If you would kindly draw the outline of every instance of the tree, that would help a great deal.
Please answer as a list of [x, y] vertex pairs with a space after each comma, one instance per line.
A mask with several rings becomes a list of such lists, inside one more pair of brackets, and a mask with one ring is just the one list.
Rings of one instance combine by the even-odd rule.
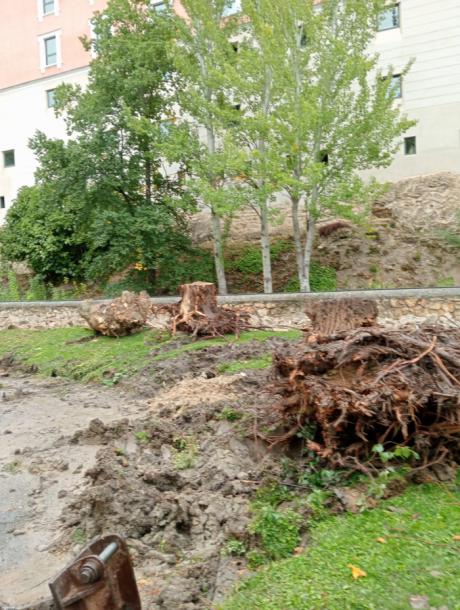
[[[366, 183], [359, 172], [372, 168], [388, 166], [399, 146], [399, 138], [413, 123], [402, 116], [392, 94], [390, 73], [381, 73], [376, 66], [378, 58], [369, 51], [385, 1], [381, 0], [324, 0], [319, 7], [314, 0], [291, 0], [282, 3], [271, 0], [243, 0], [243, 12], [252, 15], [248, 25], [249, 37], [256, 41], [257, 68], [241, 74], [241, 81], [251, 79], [255, 82], [254, 74], [259, 73], [258, 114], [250, 110], [251, 118], [257, 118], [263, 103], [260, 84], [269, 82], [275, 94], [271, 116], [262, 116], [259, 127], [265, 151], [270, 150], [269, 162], [272, 183], [289, 196], [291, 204], [298, 273], [301, 291], [310, 291], [310, 266], [317, 221], [328, 214], [353, 217], [358, 202], [362, 205], [374, 196], [377, 190], [375, 182]], [[306, 237], [301, 233], [300, 212], [302, 203], [307, 214]], [[259, 179], [261, 169], [255, 165], [255, 176]], [[276, 52], [264, 51], [270, 45]]]
[[214, 255], [219, 294], [227, 294], [224, 259], [223, 219], [233, 213], [242, 203], [242, 193], [233, 179], [238, 175], [241, 163], [240, 152], [226, 131], [232, 112], [232, 105], [226, 85], [225, 72], [229, 59], [234, 53], [230, 38], [234, 30], [234, 20], [226, 17], [227, 10], [233, 3], [229, 0], [182, 0], [187, 17], [176, 19], [179, 40], [176, 46], [176, 67], [183, 80], [180, 90], [179, 105], [192, 133], [195, 155], [189, 159], [190, 178], [188, 188], [210, 209], [214, 247]]
[[266, 9], [277, 11], [274, 5], [253, 0], [242, 4], [245, 18], [240, 21], [239, 38], [235, 45], [236, 59], [226, 65], [227, 87], [238, 104], [238, 113], [231, 125], [234, 138], [244, 152], [244, 159], [241, 176], [246, 186], [245, 195], [258, 215], [260, 223], [262, 261], [265, 293], [273, 293], [270, 247], [270, 204], [276, 193], [276, 183], [274, 179], [277, 172], [277, 160], [269, 144], [277, 106], [283, 93], [279, 87], [280, 81], [275, 79], [275, 67], [279, 58], [272, 30], [267, 25]]
[[[57, 110], [66, 120], [69, 142], [52, 140], [38, 133], [30, 143], [38, 159], [36, 176], [37, 190], [24, 192], [9, 212], [3, 238], [4, 248], [11, 257], [21, 255], [13, 240], [20, 227], [26, 228], [19, 217], [19, 210], [24, 211], [26, 199], [35, 207], [27, 215], [31, 220], [29, 237], [34, 248], [39, 248], [43, 236], [38, 235], [32, 226], [35, 213], [40, 217], [44, 234], [53, 247], [49, 252], [50, 258], [40, 271], [49, 277], [74, 277], [99, 280], [134, 263], [150, 271], [152, 277], [162, 265], [169, 264], [188, 244], [185, 212], [193, 208], [193, 201], [183, 188], [179, 173], [186, 170], [187, 156], [181, 143], [189, 141], [184, 126], [171, 123], [168, 119], [173, 113], [174, 92], [177, 84], [170, 51], [175, 34], [174, 21], [171, 16], [155, 13], [148, 0], [110, 0], [107, 9], [93, 18], [97, 39], [97, 56], [91, 64], [87, 89], [63, 84], [56, 92]], [[35, 258], [33, 265], [38, 271], [39, 258]], [[55, 267], [49, 264], [54, 256]]]

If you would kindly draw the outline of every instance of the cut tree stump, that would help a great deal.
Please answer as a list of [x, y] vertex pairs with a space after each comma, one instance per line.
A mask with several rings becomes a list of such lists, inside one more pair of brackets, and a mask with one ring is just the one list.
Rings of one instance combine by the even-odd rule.
[[183, 331], [195, 336], [206, 336], [211, 337], [222, 336], [226, 334], [234, 334], [239, 335], [242, 329], [248, 327], [248, 314], [223, 307], [219, 307], [217, 303], [217, 291], [214, 283], [202, 282], [197, 282], [180, 286], [180, 293], [181, 299], [178, 305], [173, 307], [172, 326], [172, 332]]

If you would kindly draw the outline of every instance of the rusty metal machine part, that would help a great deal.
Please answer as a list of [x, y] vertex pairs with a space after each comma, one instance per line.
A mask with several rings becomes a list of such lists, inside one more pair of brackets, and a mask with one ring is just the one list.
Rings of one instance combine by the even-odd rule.
[[141, 610], [140, 600], [128, 549], [123, 539], [116, 535], [109, 535], [92, 541], [80, 554], [77, 559], [67, 566], [49, 585], [53, 596], [53, 600], [57, 610]]

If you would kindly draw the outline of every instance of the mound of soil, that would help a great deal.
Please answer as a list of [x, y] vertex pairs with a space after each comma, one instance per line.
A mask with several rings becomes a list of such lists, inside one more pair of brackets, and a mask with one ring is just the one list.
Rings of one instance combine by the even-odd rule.
[[[64, 514], [64, 524], [70, 533], [78, 527], [88, 538], [106, 532], [116, 532], [126, 537], [134, 555], [144, 608], [154, 610], [204, 610], [223, 597], [244, 568], [240, 561], [225, 554], [225, 544], [230, 539], [244, 539], [249, 520], [248, 501], [256, 481], [278, 472], [278, 466], [263, 443], [247, 439], [240, 432], [239, 422], [231, 423], [221, 416], [223, 406], [241, 412], [241, 400], [236, 397], [244, 396], [244, 413], [248, 414], [251, 402], [260, 404], [260, 399], [272, 400], [264, 391], [266, 373], [226, 378], [224, 385], [220, 379], [203, 380], [200, 393], [184, 406], [185, 381], [176, 396], [174, 388], [151, 403], [149, 415], [134, 421], [125, 420], [106, 426], [99, 420], [93, 421], [88, 428], [73, 437], [73, 442], [79, 444], [104, 444], [96, 457], [96, 465], [85, 472], [86, 484], [81, 493], [72, 499]], [[189, 390], [198, 390], [195, 380]], [[222, 393], [222, 386], [226, 387], [226, 395]]]

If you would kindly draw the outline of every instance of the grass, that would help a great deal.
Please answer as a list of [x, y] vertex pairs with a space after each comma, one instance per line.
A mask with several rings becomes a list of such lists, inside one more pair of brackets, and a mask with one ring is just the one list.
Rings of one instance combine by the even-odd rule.
[[[410, 610], [410, 596], [428, 596], [430, 607], [446, 606], [451, 610], [460, 610], [460, 542], [453, 537], [460, 535], [460, 496], [458, 484], [455, 492], [440, 484], [409, 487], [404, 495], [384, 502], [379, 508], [360, 514], [349, 514], [343, 517], [329, 517], [313, 526], [307, 551], [299, 556], [271, 564], [261, 569], [257, 575], [240, 584], [239, 589], [219, 610], [372, 610]], [[368, 575], [353, 581], [349, 565], [358, 567]]]
[[270, 353], [252, 359], [222, 363], [217, 369], [219, 374], [236, 374], [243, 371], [252, 370], [259, 370], [269, 368], [272, 362], [272, 354]]
[[[298, 331], [277, 332], [267, 331], [250, 331], [242, 333], [239, 339], [231, 336], [209, 340], [190, 341], [178, 347], [173, 347], [169, 350], [165, 349], [169, 340], [164, 338], [164, 333], [157, 331], [147, 330], [137, 334], [119, 339], [97, 336], [86, 328], [73, 328], [34, 330], [13, 329], [0, 332], [0, 358], [7, 353], [13, 353], [22, 364], [35, 366], [40, 374], [66, 377], [84, 382], [93, 381], [112, 384], [124, 377], [132, 376], [146, 365], [148, 361], [158, 361], [176, 358], [188, 352], [233, 342], [244, 343], [254, 340], [262, 342], [274, 336], [280, 336], [289, 339], [297, 339], [302, 334]], [[155, 347], [162, 345], [164, 351], [155, 355]]]

